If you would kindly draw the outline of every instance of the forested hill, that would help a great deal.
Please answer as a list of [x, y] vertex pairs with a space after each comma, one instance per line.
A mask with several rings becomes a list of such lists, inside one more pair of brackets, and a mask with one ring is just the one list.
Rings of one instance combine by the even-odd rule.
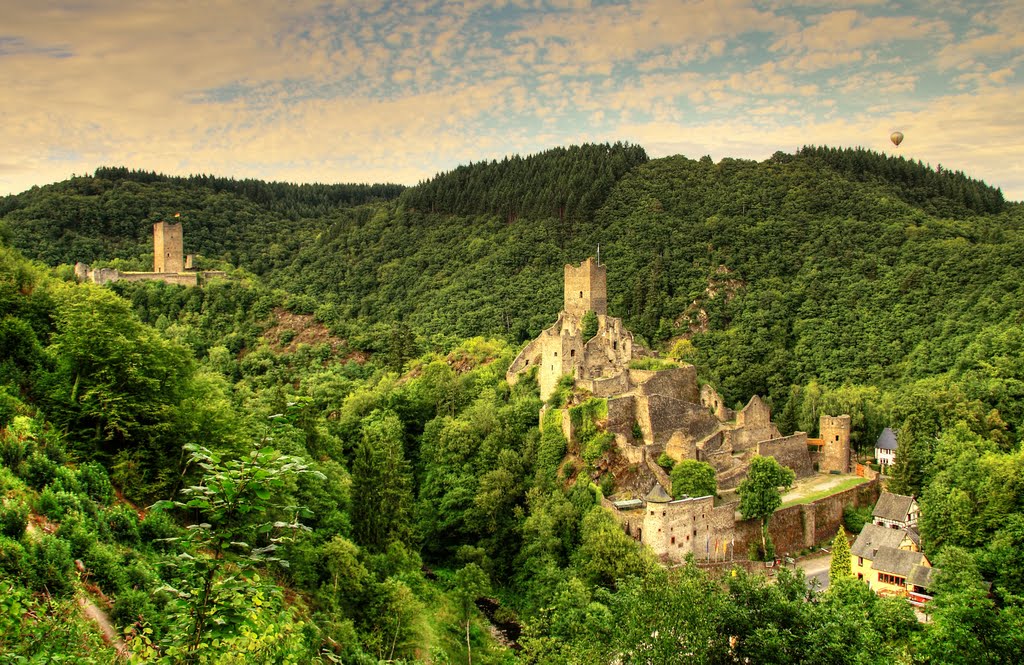
[[510, 224], [521, 217], [533, 219], [555, 217], [561, 220], [589, 221], [617, 180], [634, 167], [649, 161], [646, 153], [641, 146], [618, 143], [613, 145], [595, 144], [557, 148], [523, 158], [517, 155], [503, 160], [465, 165], [436, 177], [404, 192], [402, 200], [408, 207], [426, 212], [462, 215], [493, 214], [505, 218]]
[[306, 296], [307, 307], [345, 336], [373, 348], [386, 334], [417, 338], [422, 347], [480, 334], [499, 335], [520, 343], [551, 323], [560, 308], [562, 266], [600, 251], [608, 267], [610, 310], [655, 346], [683, 335], [692, 336], [698, 366], [734, 401], [758, 392], [784, 403], [791, 385], [896, 382], [939, 374], [956, 364], [979, 333], [1014, 324], [1024, 302], [1019, 286], [1024, 258], [1021, 205], [1004, 202], [1000, 191], [959, 173], [859, 149], [805, 148], [794, 155], [779, 153], [766, 161], [673, 157], [649, 161], [640, 147], [618, 144], [555, 149], [535, 156], [465, 166], [404, 191], [396, 200], [341, 199], [323, 215], [295, 216], [227, 186], [219, 191], [201, 178], [185, 181], [107, 170], [19, 195], [4, 218], [16, 244], [29, 255], [51, 263], [129, 256], [145, 263], [151, 250], [148, 221], [176, 210], [183, 212], [186, 250], [229, 261], [264, 276], [270, 284]]
[[126, 267], [144, 271], [151, 262], [152, 240], [151, 223], [180, 213], [185, 226], [185, 250], [243, 266], [260, 274], [273, 268], [283, 252], [294, 251], [300, 243], [314, 238], [326, 218], [335, 210], [397, 198], [405, 188], [398, 184], [296, 184], [235, 179], [205, 175], [175, 177], [121, 167], [101, 167], [91, 176], [81, 176], [0, 199], [0, 215], [13, 233], [14, 244], [30, 256], [52, 264], [136, 259], [142, 263]]

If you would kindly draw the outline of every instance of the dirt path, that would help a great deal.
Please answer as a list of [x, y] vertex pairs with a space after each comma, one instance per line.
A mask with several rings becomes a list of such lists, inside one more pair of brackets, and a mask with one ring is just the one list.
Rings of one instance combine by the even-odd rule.
[[119, 633], [111, 623], [106, 613], [97, 606], [91, 600], [84, 596], [79, 596], [77, 600], [83, 614], [97, 625], [105, 641], [109, 644], [114, 647], [119, 658], [128, 659], [132, 655], [121, 638]]

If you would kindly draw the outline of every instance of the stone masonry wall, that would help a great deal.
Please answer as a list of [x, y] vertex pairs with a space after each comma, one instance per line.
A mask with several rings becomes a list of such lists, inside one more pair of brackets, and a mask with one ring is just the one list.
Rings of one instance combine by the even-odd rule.
[[798, 432], [790, 436], [759, 442], [757, 446], [757, 453], [762, 456], [772, 456], [781, 464], [794, 470], [797, 478], [803, 478], [815, 474], [808, 450], [806, 433]]

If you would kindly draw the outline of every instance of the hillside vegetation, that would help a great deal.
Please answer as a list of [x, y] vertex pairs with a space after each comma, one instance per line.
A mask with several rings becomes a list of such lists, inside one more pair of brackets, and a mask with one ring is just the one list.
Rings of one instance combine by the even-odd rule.
[[[1022, 209], [994, 189], [960, 174], [866, 152], [812, 148], [760, 162], [674, 157], [650, 161], [637, 146], [619, 144], [565, 149], [457, 169], [413, 188], [295, 186], [199, 177], [182, 180], [113, 168], [3, 199], [0, 263], [0, 653], [110, 663], [113, 654], [79, 618], [73, 599], [87, 595], [104, 604], [141, 660], [244, 662], [465, 662], [587, 663], [602, 662], [1011, 662], [1024, 647], [1024, 491], [1024, 335]], [[820, 413], [851, 413], [856, 444], [867, 449], [884, 425], [900, 429], [900, 462], [892, 487], [921, 497], [924, 547], [944, 573], [929, 625], [919, 626], [903, 601], [877, 598], [853, 581], [838, 581], [825, 595], [806, 591], [802, 579], [783, 574], [776, 585], [741, 574], [720, 584], [692, 568], [662, 571], [597, 504], [602, 491], [587, 480], [599, 461], [572, 449], [556, 429], [539, 430], [536, 382], [507, 386], [503, 374], [521, 343], [552, 322], [562, 303], [562, 265], [594, 253], [599, 242], [609, 277], [609, 309], [654, 346], [691, 363], [732, 402], [767, 395], [784, 430], [813, 429]], [[73, 261], [147, 263], [152, 220], [182, 212], [186, 250], [235, 267], [232, 278], [200, 289], [156, 283], [72, 284], [68, 267], [44, 267]], [[500, 618], [518, 618], [524, 628], [519, 657], [494, 642], [472, 601], [487, 594], [501, 601]], [[298, 344], [297, 322], [317, 330]]]

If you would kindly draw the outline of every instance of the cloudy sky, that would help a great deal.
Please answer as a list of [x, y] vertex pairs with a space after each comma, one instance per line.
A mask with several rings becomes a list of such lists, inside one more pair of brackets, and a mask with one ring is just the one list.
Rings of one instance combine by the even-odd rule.
[[887, 137], [897, 128], [907, 136], [898, 153], [958, 170], [1002, 187], [1008, 199], [1024, 200], [1024, 1], [849, 2], [840, 10], [833, 1], [531, 0], [466, 0], [459, 2], [360, 0], [0, 0], [0, 194], [17, 192], [112, 164], [176, 174], [200, 173], [304, 182], [415, 182], [462, 163], [579, 142], [623, 140], [642, 144], [652, 157], [674, 154], [765, 159], [777, 150], [790, 152], [805, 144], [859, 146], [895, 153]]

